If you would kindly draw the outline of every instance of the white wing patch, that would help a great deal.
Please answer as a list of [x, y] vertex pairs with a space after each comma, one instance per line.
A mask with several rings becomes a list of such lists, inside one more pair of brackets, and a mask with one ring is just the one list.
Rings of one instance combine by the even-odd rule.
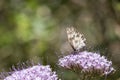
[[68, 36], [68, 40], [70, 44], [75, 51], [80, 51], [80, 49], [81, 49], [85, 46], [86, 46], [85, 42], [86, 40], [83, 36], [83, 35], [76, 31], [73, 27], [68, 27], [70, 28], [66, 28], [67, 36]]

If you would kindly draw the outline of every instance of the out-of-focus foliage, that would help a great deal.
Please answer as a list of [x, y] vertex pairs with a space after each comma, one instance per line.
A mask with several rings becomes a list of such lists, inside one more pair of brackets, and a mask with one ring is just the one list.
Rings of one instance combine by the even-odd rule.
[[107, 56], [110, 60], [112, 60], [115, 67], [117, 71], [116, 72], [109, 80], [113, 79], [116, 80], [120, 77], [119, 73], [120, 73], [119, 67], [120, 65], [120, 15], [120, 1], [118, 0], [0, 0], [0, 71], [5, 68], [5, 71], [9, 71], [8, 68], [9, 68], [13, 65], [18, 63], [19, 62], [23, 62], [27, 60], [35, 58], [37, 55], [37, 59], [34, 61], [41, 61], [41, 63], [46, 64], [50, 64], [55, 71], [56, 69], [59, 75], [62, 80], [74, 80], [76, 79], [76, 75], [72, 72], [60, 69], [57, 65], [57, 61], [59, 56], [62, 54], [66, 55], [67, 54], [72, 50], [67, 40], [65, 29], [66, 27], [70, 26], [74, 26], [82, 33], [83, 33], [87, 40], [87, 44], [88, 50], [93, 51], [98, 51], [103, 55]]

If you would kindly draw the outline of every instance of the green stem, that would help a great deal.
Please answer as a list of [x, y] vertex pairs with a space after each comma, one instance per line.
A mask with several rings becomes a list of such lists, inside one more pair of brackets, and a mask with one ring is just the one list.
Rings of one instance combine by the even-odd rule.
[[107, 75], [105, 75], [105, 79], [103, 80], [107, 80]]

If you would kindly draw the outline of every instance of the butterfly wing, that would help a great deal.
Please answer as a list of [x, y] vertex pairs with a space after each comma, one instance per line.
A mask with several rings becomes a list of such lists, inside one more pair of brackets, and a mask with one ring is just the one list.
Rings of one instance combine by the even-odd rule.
[[75, 51], [80, 51], [80, 49], [84, 47], [86, 45], [85, 42], [86, 39], [83, 37], [83, 35], [76, 31], [73, 27], [68, 27], [70, 28], [66, 28], [67, 36], [68, 36], [68, 40], [70, 44], [74, 50]]

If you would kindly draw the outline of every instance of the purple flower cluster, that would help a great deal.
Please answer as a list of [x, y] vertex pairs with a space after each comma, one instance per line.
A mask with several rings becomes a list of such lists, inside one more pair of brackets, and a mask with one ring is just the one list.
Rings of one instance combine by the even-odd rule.
[[25, 69], [18, 71], [16, 71], [12, 74], [4, 79], [5, 80], [58, 80], [58, 78], [56, 74], [56, 72], [52, 72], [51, 68], [49, 67], [51, 66], [46, 65], [48, 66], [37, 65], [26, 69]]
[[84, 51], [83, 52], [79, 52], [75, 54], [71, 54], [59, 59], [59, 65], [64, 68], [66, 69], [75, 70], [77, 70], [75, 69], [82, 71], [80, 72], [89, 73], [93, 73], [97, 74], [96, 73], [98, 74], [107, 75], [113, 72], [114, 70], [114, 68], [112, 66], [112, 62], [107, 60], [104, 56], [100, 56], [100, 54], [90, 52]]

